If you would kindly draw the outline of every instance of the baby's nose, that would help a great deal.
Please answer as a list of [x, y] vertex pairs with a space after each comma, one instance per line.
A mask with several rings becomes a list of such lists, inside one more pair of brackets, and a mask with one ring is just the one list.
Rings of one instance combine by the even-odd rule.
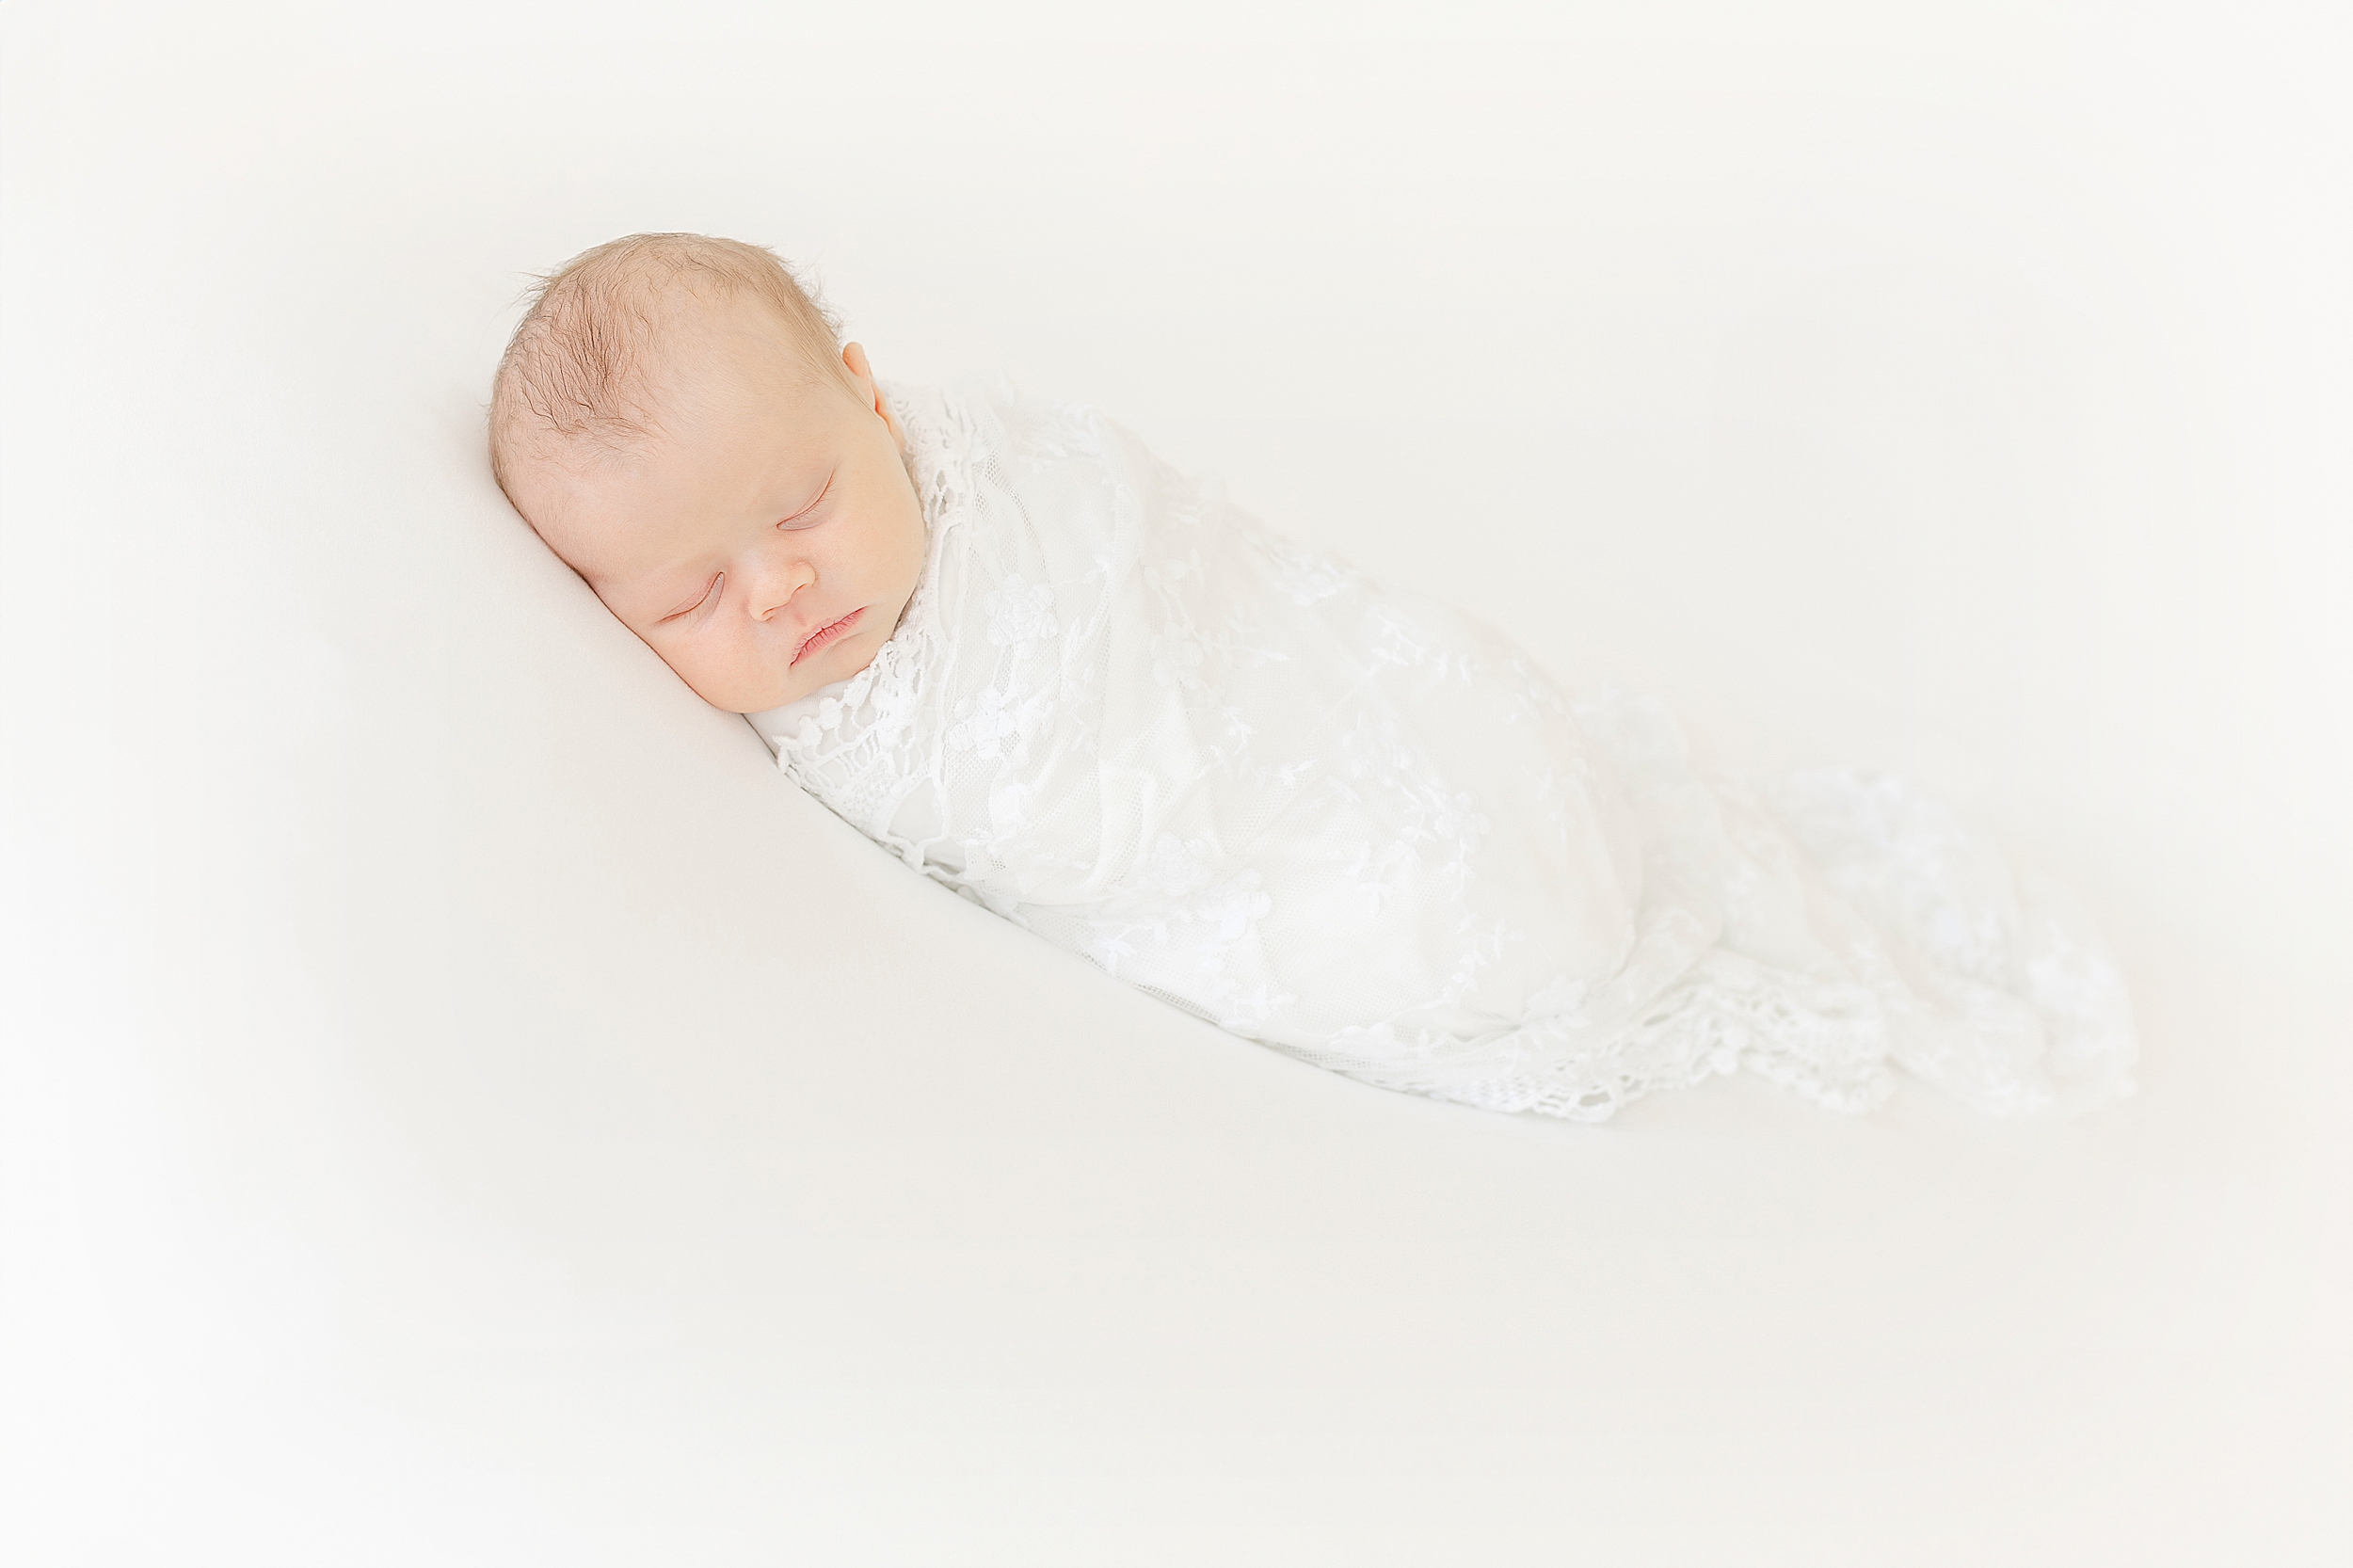
[[766, 621], [802, 588], [814, 581], [815, 571], [803, 560], [773, 564], [755, 568], [746, 588], [750, 610], [757, 619]]

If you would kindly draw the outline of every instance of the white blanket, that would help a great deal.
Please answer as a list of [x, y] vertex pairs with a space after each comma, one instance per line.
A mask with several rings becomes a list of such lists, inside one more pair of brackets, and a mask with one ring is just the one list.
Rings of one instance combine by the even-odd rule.
[[2060, 890], [2013, 870], [1988, 840], [1897, 779], [1832, 770], [1753, 783], [1693, 771], [1673, 722], [1651, 702], [1608, 694], [1574, 703], [1509, 640], [1465, 616], [1299, 549], [1156, 459], [1133, 436], [1084, 408], [1036, 405], [1001, 392], [892, 388], [932, 533], [923, 578], [893, 639], [851, 680], [753, 720], [790, 777], [908, 863], [1117, 977], [1240, 1034], [1371, 1083], [1490, 1107], [1598, 1120], [1647, 1091], [1746, 1068], [1837, 1109], [1866, 1109], [1887, 1092], [1890, 1061], [1990, 1112], [2069, 1113], [2129, 1093], [2134, 1038], [2121, 981], [2088, 925]]

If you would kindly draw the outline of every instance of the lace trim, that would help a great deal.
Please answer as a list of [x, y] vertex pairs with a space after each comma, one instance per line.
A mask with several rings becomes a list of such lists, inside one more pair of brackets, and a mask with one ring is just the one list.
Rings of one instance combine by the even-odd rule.
[[787, 777], [832, 806], [847, 821], [922, 870], [924, 846], [891, 833], [889, 823], [910, 792], [932, 778], [936, 763], [927, 765], [918, 728], [931, 686], [954, 665], [956, 638], [940, 623], [941, 584], [959, 537], [977, 503], [971, 454], [980, 435], [970, 408], [946, 392], [934, 393], [936, 410], [920, 408], [920, 397], [904, 389], [885, 386], [884, 392], [907, 437], [907, 459], [930, 533], [925, 566], [898, 628], [867, 666], [853, 677], [838, 698], [827, 698], [791, 733], [774, 736], [778, 768]]

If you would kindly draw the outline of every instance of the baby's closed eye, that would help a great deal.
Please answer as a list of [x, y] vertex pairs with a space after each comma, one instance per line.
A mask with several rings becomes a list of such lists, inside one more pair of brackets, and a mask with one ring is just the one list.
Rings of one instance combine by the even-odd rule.
[[725, 579], [725, 572], [715, 574], [696, 600], [681, 606], [660, 619], [664, 623], [679, 619], [704, 608], [716, 600], [719, 589]]
[[824, 519], [819, 509], [832, 489], [839, 472], [838, 467], [828, 476], [817, 495], [797, 510], [780, 520], [777, 524], [779, 529], [795, 530], [812, 527]]

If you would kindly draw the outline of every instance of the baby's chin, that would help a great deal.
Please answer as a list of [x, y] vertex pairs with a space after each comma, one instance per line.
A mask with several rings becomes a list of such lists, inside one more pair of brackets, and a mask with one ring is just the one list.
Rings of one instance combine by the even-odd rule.
[[839, 641], [777, 672], [747, 673], [743, 679], [712, 683], [713, 691], [688, 680], [706, 700], [724, 711], [750, 714], [773, 711], [856, 674], [872, 663], [884, 639], [859, 635]]

